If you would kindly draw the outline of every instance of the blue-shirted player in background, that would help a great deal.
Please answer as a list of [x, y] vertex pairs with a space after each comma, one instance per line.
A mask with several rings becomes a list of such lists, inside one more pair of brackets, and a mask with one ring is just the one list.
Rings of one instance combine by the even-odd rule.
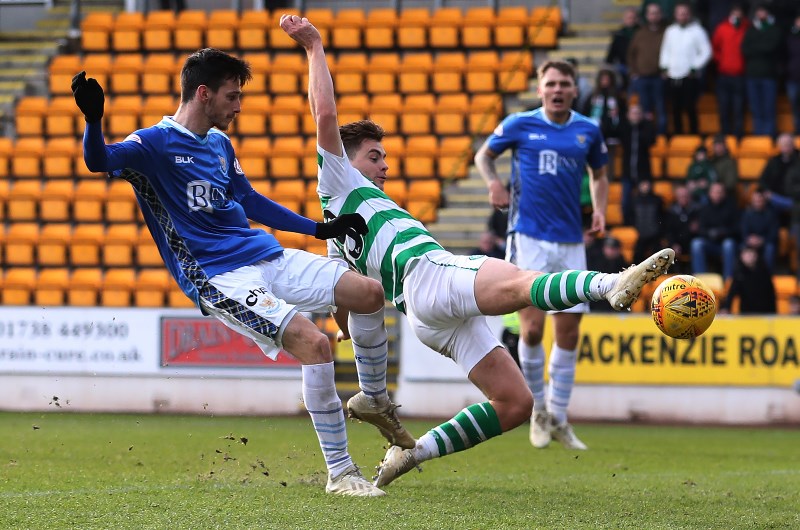
[[108, 173], [131, 182], [149, 229], [170, 272], [188, 297], [206, 314], [213, 315], [234, 330], [253, 339], [267, 356], [275, 360], [281, 346], [302, 363], [302, 395], [313, 422], [328, 470], [327, 492], [358, 496], [379, 496], [385, 494], [363, 477], [349, 455], [342, 404], [335, 389], [333, 360], [329, 340], [301, 311], [325, 310], [335, 306], [360, 313], [374, 313], [384, 308], [382, 284], [351, 271], [341, 263], [303, 251], [282, 248], [274, 236], [262, 230], [250, 228], [248, 218], [273, 228], [311, 235], [321, 239], [365, 235], [368, 226], [360, 215], [344, 215], [329, 223], [317, 223], [287, 209], [254, 191], [237, 160], [229, 138], [223, 132], [241, 110], [242, 87], [251, 77], [248, 63], [215, 49], [203, 49], [188, 57], [181, 71], [181, 103], [174, 116], [132, 134], [121, 142], [106, 146], [101, 128], [105, 97], [99, 84], [82, 72], [73, 78], [72, 89], [76, 102], [86, 118], [84, 157], [89, 170]]
[[[588, 165], [591, 170], [593, 212], [591, 232], [604, 232], [608, 190], [606, 167], [608, 162], [607, 149], [598, 126], [584, 116], [570, 109], [577, 94], [575, 69], [568, 63], [551, 61], [543, 64], [539, 71], [538, 93], [542, 102], [541, 107], [531, 111], [516, 113], [505, 118], [476, 154], [475, 164], [489, 187], [490, 201], [494, 208], [509, 208], [509, 241], [506, 258], [523, 269], [547, 272], [586, 268], [580, 200], [581, 181]], [[580, 319], [589, 306], [585, 303], [553, 314], [555, 337], [549, 363], [550, 385], [546, 396], [544, 381], [545, 354], [542, 341], [546, 313], [532, 306], [520, 311], [520, 331], [519, 358], [525, 378], [534, 396], [534, 411], [531, 420], [531, 442], [536, 448], [546, 447], [553, 437], [569, 449], [587, 449], [586, 445], [577, 438], [567, 420], [567, 408], [574, 383]], [[513, 149], [510, 195], [497, 173], [494, 160], [508, 148]]]

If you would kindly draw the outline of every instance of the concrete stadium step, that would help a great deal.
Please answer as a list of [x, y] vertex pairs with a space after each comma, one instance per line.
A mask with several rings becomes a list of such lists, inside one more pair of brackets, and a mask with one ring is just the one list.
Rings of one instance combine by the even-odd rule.
[[583, 37], [604, 36], [608, 36], [620, 26], [620, 23], [606, 22], [589, 22], [587, 23], [573, 23], [569, 25], [570, 33], [571, 34]]
[[49, 60], [49, 56], [40, 54], [4, 54], [0, 53], [0, 67], [22, 67], [45, 68]]
[[3, 35], [6, 33], [0, 33], [0, 54], [6, 53], [21, 54], [29, 53], [32, 54], [43, 54], [53, 55], [58, 52], [59, 45], [57, 42], [45, 41], [4, 40]]
[[603, 47], [602, 49], [585, 49], [553, 50], [548, 53], [548, 58], [555, 60], [565, 60], [570, 57], [574, 57], [577, 60], [579, 65], [586, 63], [595, 64], [599, 64], [603, 62], [607, 54], [607, 47]]
[[565, 37], [559, 38], [559, 50], [595, 50], [599, 48], [607, 49], [611, 41], [611, 37], [609, 33], [605, 36], [585, 36]]
[[23, 43], [36, 42], [40, 44], [49, 44], [43, 41], [53, 41], [67, 37], [69, 27], [68, 24], [63, 27], [55, 27], [32, 30], [5, 31], [0, 33], [0, 43], [9, 42], [18, 42]]

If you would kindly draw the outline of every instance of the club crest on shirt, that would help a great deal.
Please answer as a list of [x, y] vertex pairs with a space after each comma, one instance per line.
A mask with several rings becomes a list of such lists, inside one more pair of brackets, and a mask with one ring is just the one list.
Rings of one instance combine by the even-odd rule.
[[123, 140], [124, 142], [131, 141], [141, 144], [142, 144], [142, 141], [138, 134], [133, 133], [129, 135]]
[[233, 162], [235, 172], [238, 174], [243, 175], [244, 173], [237, 158], [234, 158], [234, 164]]
[[220, 166], [221, 170], [223, 174], [227, 174], [227, 163], [226, 159], [222, 156], [219, 156]]
[[576, 144], [581, 148], [586, 148], [586, 136], [582, 134], [578, 134], [577, 136], [576, 134]]

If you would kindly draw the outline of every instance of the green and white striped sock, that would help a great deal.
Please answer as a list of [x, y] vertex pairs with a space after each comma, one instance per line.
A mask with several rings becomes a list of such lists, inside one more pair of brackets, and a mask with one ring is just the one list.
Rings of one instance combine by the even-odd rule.
[[600, 289], [601, 280], [606, 274], [590, 271], [567, 270], [562, 272], [543, 274], [535, 279], [531, 287], [530, 295], [534, 307], [544, 310], [554, 310], [558, 311], [570, 308], [585, 302], [602, 300]]
[[414, 455], [417, 461], [420, 462], [467, 449], [503, 433], [495, 410], [489, 402], [485, 402], [468, 406], [447, 422], [436, 427], [420, 437], [414, 450]]

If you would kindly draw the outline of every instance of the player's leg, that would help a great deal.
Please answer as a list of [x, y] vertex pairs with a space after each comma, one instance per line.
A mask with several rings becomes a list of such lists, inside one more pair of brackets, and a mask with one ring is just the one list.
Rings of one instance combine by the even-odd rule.
[[551, 350], [549, 365], [548, 412], [550, 420], [550, 434], [552, 438], [558, 441], [567, 448], [584, 450], [588, 447], [576, 436], [567, 420], [567, 410], [572, 391], [574, 387], [579, 333], [579, 329], [582, 313], [574, 312], [562, 312], [553, 315], [555, 335], [555, 340]]
[[520, 364], [524, 378], [533, 396], [534, 401], [531, 419], [529, 439], [532, 445], [537, 448], [545, 448], [550, 442], [550, 424], [547, 406], [544, 375], [545, 367], [545, 352], [542, 342], [547, 313], [535, 307], [527, 307], [519, 311], [520, 319], [520, 333], [519, 352]]

